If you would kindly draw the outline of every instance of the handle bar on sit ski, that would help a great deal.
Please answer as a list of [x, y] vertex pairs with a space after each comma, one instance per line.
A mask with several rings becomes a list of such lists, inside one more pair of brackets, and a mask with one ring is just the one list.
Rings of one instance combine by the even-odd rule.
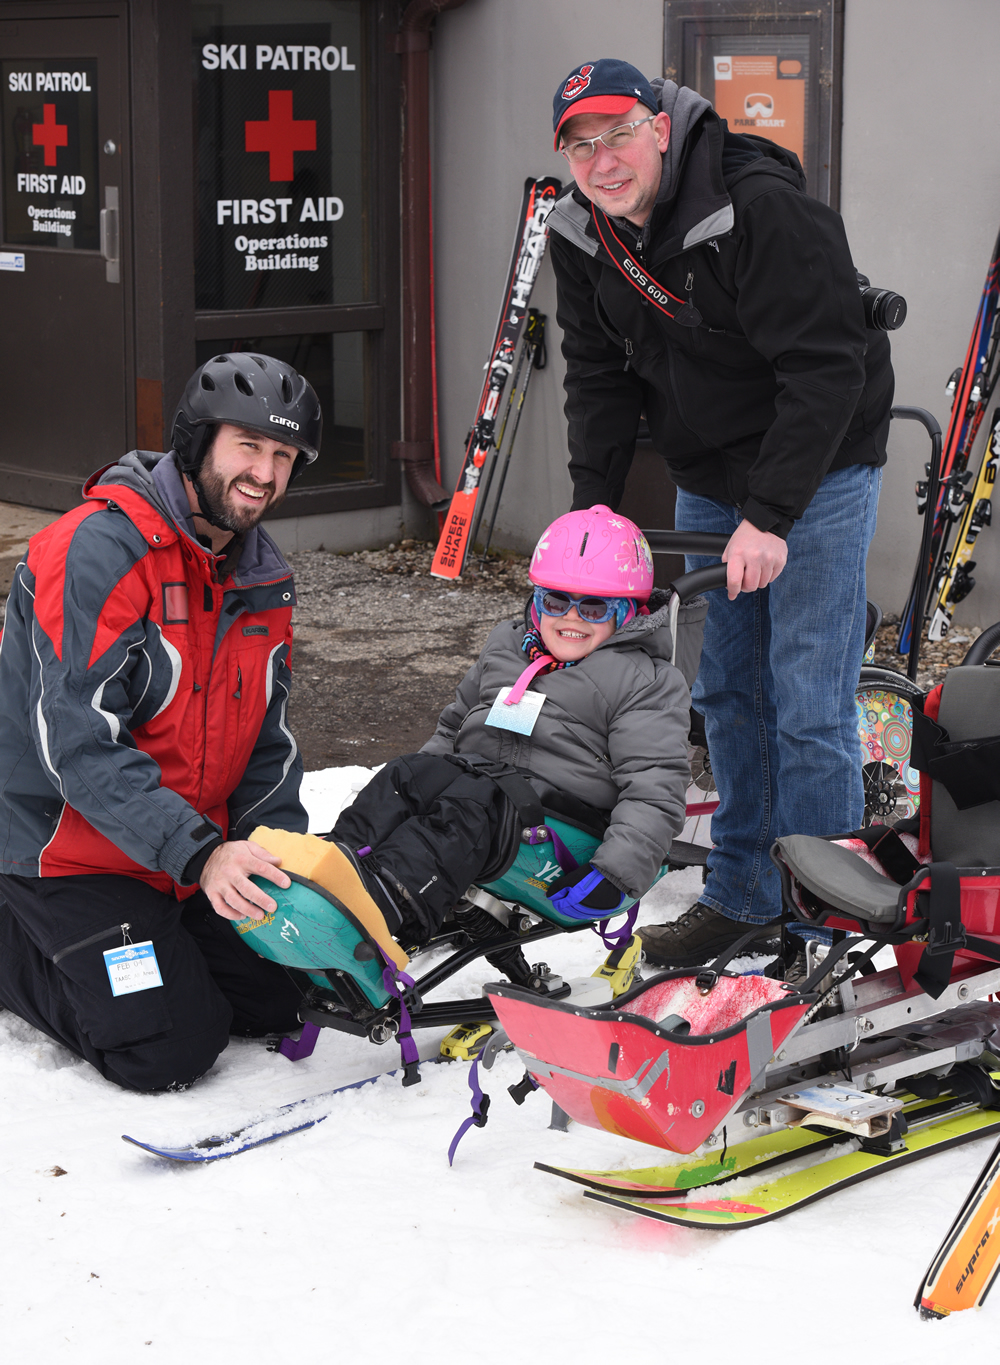
[[[671, 592], [669, 624], [673, 643], [672, 662], [676, 662], [678, 635], [677, 624], [680, 606], [690, 602], [705, 592], [725, 587], [727, 582], [727, 567], [723, 562], [704, 567], [679, 575], [670, 585]], [[659, 530], [652, 530], [643, 532], [652, 552], [659, 553], [722, 555], [730, 537], [724, 534]]]
[[[665, 553], [721, 556], [731, 538], [725, 534], [670, 530], [647, 530], [643, 533], [653, 553]], [[679, 604], [686, 604], [702, 593], [726, 586], [726, 565], [717, 563], [679, 575], [669, 586], [675, 594]]]

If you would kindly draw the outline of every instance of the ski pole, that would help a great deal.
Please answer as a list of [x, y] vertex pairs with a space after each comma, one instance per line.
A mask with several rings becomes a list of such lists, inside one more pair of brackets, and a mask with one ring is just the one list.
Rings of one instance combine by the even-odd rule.
[[[511, 386], [497, 436], [493, 443], [493, 456], [488, 469], [480, 498], [477, 502], [476, 514], [470, 530], [468, 545], [473, 549], [481, 526], [507, 424], [516, 392], [520, 383], [521, 372], [528, 349], [527, 331], [520, 348]], [[529, 309], [529, 320], [526, 326], [530, 327], [531, 315], [537, 310]]]
[[516, 404], [514, 424], [504, 460], [487, 536], [480, 563], [484, 564], [489, 550], [520, 421], [524, 400], [533, 370], [544, 368], [547, 360], [544, 343], [546, 316], [533, 308], [530, 312], [524, 347], [531, 347], [530, 365]]
[[935, 519], [931, 510], [937, 505], [942, 451], [942, 433], [939, 423], [927, 410], [915, 407], [894, 406], [891, 411], [891, 418], [916, 420], [922, 423], [930, 436], [932, 444], [932, 452], [928, 477], [927, 500], [916, 575], [913, 588], [913, 613], [911, 621], [907, 675], [912, 681], [916, 681], [924, 613], [924, 603], [927, 593], [931, 554], [931, 545]]

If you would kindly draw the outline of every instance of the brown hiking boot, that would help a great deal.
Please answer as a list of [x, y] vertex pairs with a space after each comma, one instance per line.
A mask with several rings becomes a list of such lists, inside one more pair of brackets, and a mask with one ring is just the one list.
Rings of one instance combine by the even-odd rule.
[[[695, 902], [681, 917], [672, 923], [656, 926], [640, 926], [635, 930], [641, 939], [645, 957], [650, 964], [664, 968], [685, 968], [699, 966], [709, 962], [727, 949], [751, 928], [750, 924], [730, 918], [699, 902]], [[761, 938], [752, 940], [744, 950], [748, 953], [758, 951], [769, 945], [778, 945], [778, 936], [774, 929], [767, 930], [763, 925]]]

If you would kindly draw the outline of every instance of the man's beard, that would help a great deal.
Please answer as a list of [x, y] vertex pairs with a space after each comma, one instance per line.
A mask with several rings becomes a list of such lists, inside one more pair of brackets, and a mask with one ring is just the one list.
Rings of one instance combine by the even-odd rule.
[[[196, 485], [201, 501], [210, 513], [212, 522], [218, 527], [238, 534], [247, 532], [259, 522], [266, 511], [279, 505], [285, 495], [274, 496], [275, 484], [262, 485], [253, 480], [244, 478], [232, 481], [228, 486], [223, 478], [215, 469], [210, 455], [203, 464], [196, 479]], [[262, 499], [260, 508], [237, 506], [226, 498], [230, 488], [234, 482], [241, 482], [252, 488], [260, 489], [273, 496]]]

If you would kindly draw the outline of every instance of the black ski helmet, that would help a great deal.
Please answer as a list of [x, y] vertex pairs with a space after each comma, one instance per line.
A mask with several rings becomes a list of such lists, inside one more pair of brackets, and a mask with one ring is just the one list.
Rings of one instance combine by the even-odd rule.
[[220, 354], [203, 365], [190, 377], [174, 417], [171, 442], [182, 471], [195, 477], [213, 438], [217, 424], [227, 423], [283, 441], [300, 449], [289, 482], [317, 458], [322, 436], [322, 411], [316, 394], [309, 382], [288, 364], [269, 356], [248, 352]]

